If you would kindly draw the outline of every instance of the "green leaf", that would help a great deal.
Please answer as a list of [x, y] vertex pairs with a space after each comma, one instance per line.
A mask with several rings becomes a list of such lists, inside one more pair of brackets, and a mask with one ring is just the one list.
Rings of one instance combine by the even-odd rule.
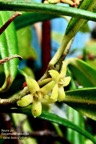
[[[63, 40], [60, 47], [54, 56], [51, 60], [49, 64], [50, 65], [54, 65], [59, 62], [60, 56], [61, 58], [63, 54], [64, 55], [66, 56], [66, 54], [69, 50], [70, 47], [68, 46], [72, 44], [72, 41], [74, 37], [76, 34], [80, 29], [87, 21], [87, 20], [77, 17], [79, 18], [76, 18], [72, 17], [68, 24], [67, 28], [66, 29], [64, 37], [63, 35]], [[93, 11], [96, 5], [96, 0], [91, 1], [89, 0], [86, 0], [82, 1], [82, 2], [80, 6], [80, 7], [79, 11], [81, 9], [85, 9], [87, 12], [87, 10], [89, 11]]]
[[93, 39], [91, 38], [87, 43], [84, 48], [83, 51], [84, 60], [92, 67], [95, 69], [96, 69], [96, 43], [95, 39]]
[[78, 83], [83, 86], [88, 87], [96, 86], [96, 70], [94, 69], [89, 65], [85, 62], [77, 58], [72, 58], [68, 60], [69, 65], [68, 65], [71, 72], [73, 76], [78, 81], [76, 82], [80, 82]]
[[41, 118], [49, 121], [54, 122], [61, 125], [65, 126], [74, 130], [86, 137], [91, 140], [95, 143], [96, 143], [96, 140], [85, 130], [80, 127], [79, 127], [68, 120], [60, 117], [54, 114], [46, 112], [42, 112], [44, 113], [39, 117]]
[[[77, 18], [72, 17], [69, 23], [68, 24], [65, 34], [68, 35], [70, 35], [72, 39], [72, 35], [74, 38], [74, 36], [85, 23], [86, 25], [87, 20], [80, 18], [77, 17]], [[81, 2], [81, 6], [80, 4], [79, 10], [82, 9], [83, 9], [87, 11], [87, 10], [90, 11], [96, 11], [94, 9], [96, 5], [96, 1], [94, 0], [92, 1], [88, 0], [84, 0]]]
[[[62, 15], [66, 15], [80, 18], [90, 20], [88, 19], [95, 21], [96, 19], [96, 14], [92, 12], [89, 11], [76, 8], [69, 7], [57, 5], [51, 4], [36, 3], [28, 2], [29, 3], [25, 2], [18, 2], [16, 3], [12, 2], [0, 2], [0, 10], [8, 10], [13, 11], [14, 8], [14, 11], [25, 11], [29, 12], [27, 11], [34, 12], [41, 12], [46, 15], [46, 14], [50, 14], [58, 16]], [[87, 4], [88, 4], [88, 0], [87, 0]]]
[[96, 120], [96, 87], [94, 88], [87, 88], [75, 90], [68, 91], [66, 92], [66, 96], [64, 102], [81, 113], [86, 116], [94, 120]]
[[90, 32], [90, 29], [87, 22], [80, 30], [80, 31], [84, 33], [89, 32]]
[[[50, 113], [46, 111], [43, 111], [40, 117], [39, 118], [53, 122], [59, 124], [63, 126], [65, 126], [74, 130], [86, 137], [92, 141], [96, 144], [96, 140], [94, 139], [92, 135], [85, 130], [80, 127], [79, 127], [68, 120], [60, 117], [54, 114]], [[32, 116], [31, 110], [31, 106], [32, 105], [28, 106], [25, 108], [14, 109], [10, 109], [10, 112], [21, 113], [26, 114], [30, 116]]]
[[37, 58], [36, 52], [35, 51], [32, 47], [31, 44], [32, 36], [31, 31], [29, 27], [25, 27], [27, 28], [23, 28], [17, 31], [18, 43], [19, 51], [19, 55], [21, 55], [23, 59], [27, 59], [30, 58], [34, 60]]
[[[75, 110], [72, 108], [68, 106], [67, 107], [67, 114], [68, 120], [72, 121], [71, 122], [84, 129], [84, 118], [79, 114], [81, 113], [79, 113]], [[77, 143], [75, 144], [81, 144], [82, 143], [83, 144], [85, 140], [83, 136], [76, 132], [71, 129], [68, 128], [67, 131], [67, 136], [69, 141], [73, 144]]]
[[[15, 27], [13, 22], [11, 22], [11, 23], [7, 28], [0, 36], [0, 54], [2, 59], [8, 57], [10, 57], [16, 54], [18, 54], [18, 49], [17, 40]], [[4, 69], [5, 77], [5, 81], [1, 88], [0, 89], [1, 92], [3, 92], [9, 88], [14, 80], [16, 76], [18, 70], [17, 67], [19, 62], [17, 58], [15, 59], [13, 59], [6, 63], [4, 63]], [[7, 11], [1, 11], [0, 14], [0, 27], [5, 24], [5, 23], [10, 17], [10, 13]]]
[[56, 18], [57, 16], [56, 15], [48, 14], [46, 15], [40, 12], [34, 12], [30, 13], [24, 13], [20, 16], [14, 20], [15, 26], [17, 30], [26, 26], [34, 24], [34, 23], [43, 21], [53, 19], [51, 18]]
[[22, 71], [23, 71], [29, 76], [35, 79], [35, 77], [34, 73], [31, 68], [30, 68], [27, 66], [23, 68]]

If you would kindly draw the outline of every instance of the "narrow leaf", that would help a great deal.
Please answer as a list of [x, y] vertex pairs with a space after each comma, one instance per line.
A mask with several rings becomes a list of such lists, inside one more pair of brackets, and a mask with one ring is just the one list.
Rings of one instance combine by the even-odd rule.
[[66, 98], [65, 96], [64, 102], [81, 113], [86, 116], [94, 120], [96, 120], [96, 87], [94, 88], [87, 88], [75, 90], [67, 91], [66, 94]]
[[[84, 119], [77, 111], [70, 107], [67, 107], [67, 114], [68, 120], [69, 120], [73, 123], [84, 129]], [[78, 144], [76, 143], [80, 144], [82, 144], [80, 143], [84, 144], [85, 139], [84, 138], [83, 136], [76, 132], [71, 129], [68, 128], [67, 130], [67, 134], [68, 140], [72, 142], [72, 144]]]
[[[87, 20], [80, 18], [77, 17], [77, 18], [72, 17], [68, 25], [65, 33], [66, 33], [67, 36], [68, 34], [72, 36], [74, 36], [78, 31], [87, 21]], [[82, 9], [90, 11], [96, 11], [94, 9], [96, 5], [96, 1], [95, 0], [89, 1], [91, 0], [83, 0], [79, 8], [79, 10]]]
[[[68, 120], [60, 117], [54, 114], [46, 112], [47, 111], [44, 112], [43, 110], [43, 112], [39, 118], [47, 120], [61, 125], [64, 126], [65, 126], [74, 130], [81, 134], [89, 139], [95, 143], [93, 144], [96, 144], [96, 140], [94, 139], [92, 135], [85, 130], [77, 126]], [[22, 113], [32, 116], [31, 112], [30, 108], [31, 110], [31, 106], [29, 106], [25, 108], [14, 109], [12, 110], [11, 108], [10, 112], [21, 113]]]
[[[18, 49], [17, 40], [16, 33], [15, 29], [14, 24], [12, 21], [11, 23], [3, 33], [1, 34], [0, 39], [0, 54], [2, 59], [8, 57], [12, 57], [14, 55], [18, 54]], [[8, 63], [4, 63], [4, 67], [5, 79], [4, 83], [0, 89], [0, 92], [5, 92], [11, 85], [13, 81], [14, 80], [18, 70], [17, 67], [19, 61], [17, 60], [19, 59], [11, 59], [13, 60], [6, 62]], [[6, 20], [7, 22], [9, 18], [10, 20], [10, 13], [7, 11], [1, 11], [0, 14], [0, 27], [2, 27], [6, 22]]]
[[13, 11], [14, 8], [14, 11], [27, 11], [34, 12], [32, 11], [36, 12], [39, 11], [37, 12], [41, 12], [46, 15], [46, 14], [50, 14], [58, 16], [62, 15], [66, 15], [80, 18], [90, 20], [88, 19], [95, 21], [96, 19], [96, 15], [95, 13], [80, 9], [76, 8], [69, 7], [57, 5], [51, 4], [34, 3], [30, 2], [26, 3], [27, 2], [16, 2], [18, 3], [10, 2], [0, 2], [0, 10], [8, 10]]
[[54, 122], [61, 125], [65, 126], [74, 130], [86, 137], [91, 140], [95, 143], [96, 143], [96, 140], [85, 130], [80, 127], [79, 127], [68, 120], [60, 117], [54, 114], [46, 112], [42, 112], [44, 113], [39, 117], [49, 121]]
[[31, 13], [24, 13], [19, 17], [18, 17], [14, 20], [15, 26], [17, 30], [26, 26], [34, 24], [34, 23], [43, 21], [53, 19], [51, 18], [55, 18], [58, 16], [50, 14], [44, 15], [43, 13], [39, 12], [33, 12]]
[[81, 60], [76, 58], [73, 58], [68, 60], [69, 62], [68, 61], [69, 65], [69, 68], [72, 73], [72, 74], [76, 79], [79, 83], [79, 84], [83, 86], [88, 87], [96, 86], [96, 70], [94, 69], [89, 65], [85, 62]]

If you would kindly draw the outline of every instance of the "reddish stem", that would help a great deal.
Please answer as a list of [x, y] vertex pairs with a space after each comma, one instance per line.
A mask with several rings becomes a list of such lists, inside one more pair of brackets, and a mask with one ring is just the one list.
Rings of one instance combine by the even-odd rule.
[[49, 62], [51, 58], [51, 36], [50, 25], [50, 21], [45, 21], [44, 23], [43, 21], [42, 28], [42, 45], [41, 43], [42, 51], [42, 73], [43, 75], [46, 70]]
[[21, 15], [23, 13], [17, 12], [19, 13], [15, 13], [15, 14], [10, 17], [12, 18], [9, 18], [7, 22], [0, 28], [0, 36], [9, 25], [16, 17]]

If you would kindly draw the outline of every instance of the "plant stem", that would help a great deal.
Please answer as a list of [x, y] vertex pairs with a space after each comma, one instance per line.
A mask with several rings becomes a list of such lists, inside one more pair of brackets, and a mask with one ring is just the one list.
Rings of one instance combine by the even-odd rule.
[[14, 103], [15, 103], [22, 97], [28, 93], [28, 87], [25, 87], [24, 89], [20, 91], [16, 94], [15, 94], [9, 98], [5, 99], [0, 98], [0, 107], [3, 106], [10, 106], [10, 107], [14, 105]]
[[68, 53], [70, 49], [71, 45], [73, 41], [73, 37], [70, 41], [70, 39], [69, 35], [64, 35], [62, 42], [60, 47], [54, 56], [49, 63], [49, 67], [51, 67], [58, 63], [61, 63], [62, 59], [64, 59]]
[[[80, 18], [81, 22], [84, 19], [88, 19], [83, 21], [86, 21], [90, 19], [91, 20], [96, 20], [96, 15], [92, 12], [90, 12], [86, 10], [87, 11], [80, 9], [74, 8], [55, 5], [55, 6], [50, 4], [34, 3], [29, 3], [21, 2], [23, 3], [17, 2], [19, 3], [15, 2], [17, 3], [11, 2], [0, 2], [0, 9], [3, 10], [8, 10], [12, 11], [13, 10], [18, 11], [16, 10], [22, 11], [39, 12], [41, 12], [45, 14], [55, 14], [57, 16], [64, 15], [68, 15], [76, 17], [78, 16], [78, 20]], [[69, 48], [65, 48], [70, 44], [67, 44], [71, 42], [70, 41], [74, 36], [79, 29], [80, 28], [76, 27], [76, 31], [75, 32], [71, 31], [71, 33], [67, 34], [64, 35], [63, 40], [59, 49], [56, 53], [55, 55], [49, 63], [48, 69], [52, 68], [53, 67], [58, 63], [60, 58], [64, 55], [66, 55], [67, 52], [68, 54]], [[46, 72], [43, 77], [43, 78], [47, 76], [48, 75], [46, 70]], [[93, 7], [95, 4], [92, 5], [92, 6]]]
[[16, 55], [15, 53], [15, 55], [1, 59], [0, 61], [0, 65], [11, 60], [15, 58], [20, 58], [18, 59], [22, 60], [22, 57], [20, 55]]
[[4, 31], [15, 18], [21, 15], [22, 14], [18, 12], [14, 14], [14, 16], [13, 14], [9, 20], [8, 18], [8, 20], [0, 29], [0, 36]]
[[[66, 54], [69, 52], [70, 46], [73, 40], [73, 38], [80, 29], [87, 21], [87, 20], [80, 18], [71, 18], [71, 20], [70, 20], [65, 32], [65, 35], [64, 36], [60, 47], [57, 51], [55, 55], [52, 59], [49, 64], [49, 67], [54, 66], [58, 61], [59, 63], [60, 59], [64, 53], [66, 57]], [[87, 4], [87, 1], [82, 2], [81, 6], [80, 5], [79, 11], [80, 9], [80, 8], [83, 9], [85, 9], [91, 11], [96, 11], [94, 10], [96, 6], [96, 1], [94, 0]]]
[[74, 38], [71, 39], [71, 41], [69, 35], [65, 35], [65, 33], [60, 47], [61, 48], [59, 48], [54, 56], [49, 63], [48, 67], [46, 71], [43, 76], [42, 76], [38, 82], [41, 83], [39, 82], [48, 77], [48, 70], [53, 68], [57, 70], [57, 72], [60, 68], [62, 62], [68, 53], [69, 51]]
[[42, 24], [42, 46], [41, 44], [42, 50], [42, 71], [41, 69], [42, 73], [43, 75], [46, 70], [49, 62], [51, 58], [51, 30], [50, 21], [44, 21]]

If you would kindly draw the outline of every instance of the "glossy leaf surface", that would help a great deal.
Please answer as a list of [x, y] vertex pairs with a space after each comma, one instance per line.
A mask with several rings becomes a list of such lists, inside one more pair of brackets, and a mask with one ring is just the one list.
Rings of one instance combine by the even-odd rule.
[[83, 18], [89, 20], [89, 19], [95, 21], [96, 19], [96, 14], [91, 12], [80, 9], [70, 7], [62, 6], [51, 4], [34, 3], [30, 2], [29, 3], [21, 2], [13, 3], [15, 2], [0, 2], [0, 9], [3, 10], [8, 10], [13, 11], [14, 8], [14, 11], [27, 11], [34, 12], [32, 11], [36, 12], [39, 11], [37, 12], [41, 12], [46, 15], [46, 14], [50, 14], [58, 16], [62, 15], [66, 15], [70, 16], [70, 15], [74, 17]]
[[[60, 117], [54, 114], [50, 113], [49, 114], [46, 110], [45, 113], [44, 111], [40, 117], [42, 119], [44, 119], [55, 123], [59, 124], [63, 126], [65, 126], [74, 130], [78, 132], [84, 136], [91, 140], [96, 144], [96, 140], [94, 139], [92, 135], [85, 130], [77, 126], [68, 120]], [[16, 109], [14, 109], [14, 112], [19, 113], [20, 113], [20, 112], [25, 114], [30, 115], [32, 116], [30, 108], [30, 106], [26, 108]]]
[[[18, 49], [17, 40], [16, 33], [14, 25], [13, 21], [1, 35], [0, 38], [0, 52], [1, 58], [4, 58], [12, 56], [16, 54], [18, 54]], [[5, 81], [3, 85], [0, 90], [2, 93], [5, 89], [6, 91], [8, 87], [9, 88], [16, 76], [17, 72], [17, 66], [19, 61], [17, 60], [19, 59], [11, 59], [13, 60], [8, 61], [10, 62], [4, 63], [4, 65]], [[0, 14], [0, 28], [10, 17], [10, 13], [6, 11], [1, 11]]]
[[66, 92], [66, 97], [64, 101], [64, 102], [81, 113], [86, 116], [92, 119], [96, 120], [96, 87], [94, 88], [89, 88], [81, 89], [73, 90]]
[[87, 87], [89, 87], [96, 86], [96, 70], [94, 69], [89, 65], [85, 62], [77, 58], [73, 58], [68, 60], [69, 62], [69, 68], [72, 73], [72, 74], [80, 85]]
[[43, 21], [53, 19], [51, 18], [56, 18], [56, 15], [49, 14], [45, 15], [42, 13], [38, 12], [35, 12], [31, 13], [24, 13], [19, 17], [14, 20], [15, 25], [17, 30], [26, 26], [34, 24], [34, 23]]

